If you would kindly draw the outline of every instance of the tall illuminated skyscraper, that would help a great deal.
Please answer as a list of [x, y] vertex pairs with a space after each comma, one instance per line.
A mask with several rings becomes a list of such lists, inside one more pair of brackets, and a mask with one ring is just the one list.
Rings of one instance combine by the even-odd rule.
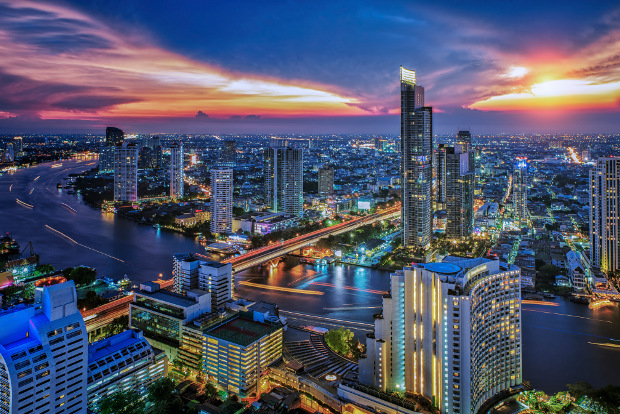
[[589, 222], [590, 226], [591, 264], [605, 272], [620, 270], [620, 246], [619, 242], [620, 230], [620, 157], [599, 157], [595, 169], [590, 171], [589, 179], [590, 183], [590, 207]]
[[137, 201], [137, 189], [138, 153], [139, 147], [134, 143], [123, 142], [121, 145], [114, 147], [114, 201], [128, 201], [132, 202]]
[[236, 163], [236, 142], [232, 140], [225, 140], [220, 152], [220, 166], [233, 167]]
[[326, 165], [318, 169], [318, 193], [320, 197], [328, 197], [334, 194], [334, 168], [328, 165]]
[[359, 372], [360, 382], [385, 390], [402, 391], [423, 395], [433, 401], [442, 414], [475, 414], [483, 403], [492, 397], [522, 383], [520, 286], [520, 271], [518, 267], [483, 258], [471, 259], [449, 257], [444, 262], [423, 264], [405, 268], [391, 275], [391, 294], [383, 297], [382, 313], [375, 316], [375, 332], [367, 337], [367, 358], [360, 359]]
[[438, 188], [442, 195], [446, 213], [446, 234], [449, 239], [465, 239], [473, 234], [473, 222], [474, 180], [475, 174], [474, 157], [471, 148], [471, 139], [468, 131], [459, 131], [456, 144], [452, 147], [440, 146], [439, 151], [437, 174]]
[[99, 161], [99, 171], [114, 171], [114, 155], [115, 147], [120, 145], [124, 142], [125, 136], [124, 132], [120, 129], [115, 127], [106, 127], [106, 137], [104, 145], [100, 150]]
[[212, 233], [232, 233], [232, 219], [233, 197], [233, 170], [230, 168], [213, 168], [211, 171], [211, 216], [210, 229]]
[[521, 225], [527, 224], [528, 218], [527, 200], [528, 196], [528, 166], [527, 159], [523, 158], [517, 158], [513, 174], [513, 188], [512, 192], [513, 200], [513, 205], [515, 213], [515, 218], [518, 219]]
[[182, 143], [173, 143], [170, 147], [170, 198], [175, 199], [182, 198], [184, 195], [184, 160], [183, 147]]
[[400, 70], [401, 88], [401, 131], [403, 199], [402, 204], [403, 246], [423, 250], [430, 244], [431, 236], [432, 208], [432, 107], [424, 107], [424, 88], [416, 84], [415, 71], [407, 70], [401, 66]]
[[[265, 149], [264, 158], [265, 184], [265, 200], [272, 212], [282, 212], [299, 216], [303, 213], [303, 150], [300, 148], [292, 148], [285, 146], [278, 146]], [[275, 142], [276, 145], [282, 145], [278, 142]]]

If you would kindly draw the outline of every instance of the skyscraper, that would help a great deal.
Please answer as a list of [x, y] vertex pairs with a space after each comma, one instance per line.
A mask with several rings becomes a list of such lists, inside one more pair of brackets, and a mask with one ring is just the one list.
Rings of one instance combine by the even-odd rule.
[[334, 168], [328, 165], [326, 165], [318, 169], [318, 193], [320, 197], [328, 197], [334, 194]]
[[403, 246], [422, 250], [428, 247], [431, 239], [432, 203], [432, 107], [424, 107], [424, 88], [416, 84], [415, 71], [407, 70], [401, 66], [400, 72], [401, 84], [401, 134], [403, 195], [402, 199]]
[[620, 234], [620, 157], [598, 157], [595, 169], [591, 170], [589, 176], [590, 186], [590, 212], [589, 217], [591, 252], [591, 262], [593, 266], [599, 268], [606, 273], [620, 269], [620, 246], [618, 238]]
[[114, 155], [115, 147], [121, 145], [124, 141], [125, 134], [121, 129], [113, 127], [106, 127], [106, 138], [104, 146], [101, 148], [99, 158], [99, 170], [103, 172], [104, 171], [114, 171]]
[[212, 233], [232, 233], [232, 228], [233, 189], [233, 170], [230, 168], [213, 168], [211, 171], [211, 216], [210, 229]]
[[360, 360], [360, 381], [383, 390], [404, 391], [422, 395], [432, 400], [442, 413], [475, 413], [485, 401], [493, 396], [522, 383], [520, 287], [520, 271], [518, 267], [483, 258], [471, 259], [449, 257], [442, 263], [427, 263], [405, 268], [391, 275], [391, 294], [383, 297], [383, 310], [375, 319], [375, 331], [367, 340], [367, 357]]
[[265, 200], [272, 212], [282, 212], [299, 216], [303, 214], [303, 150], [299, 148], [282, 147], [278, 146], [265, 149], [264, 156], [265, 186]]
[[225, 303], [232, 298], [234, 284], [232, 272], [232, 265], [229, 263], [223, 263], [212, 261], [201, 261], [199, 272], [199, 288], [203, 290], [207, 291], [211, 294], [212, 306], [212, 312], [224, 306]]
[[225, 140], [220, 152], [220, 165], [222, 166], [233, 167], [236, 162], [236, 142], [232, 140]]
[[134, 143], [123, 142], [122, 144], [114, 148], [114, 201], [137, 201], [137, 187], [138, 155], [138, 146]]
[[184, 160], [183, 147], [182, 143], [173, 143], [170, 147], [170, 198], [175, 199], [182, 198], [184, 195]]
[[23, 138], [20, 136], [16, 137], [14, 137], [13, 141], [15, 154], [19, 154], [23, 153]]
[[473, 232], [473, 204], [475, 168], [473, 164], [474, 159], [468, 131], [459, 131], [459, 136], [454, 147], [441, 147], [440, 158], [441, 162], [438, 166], [438, 175], [439, 189], [443, 192], [446, 214], [446, 234], [449, 239], [463, 239], [469, 237]]
[[512, 192], [515, 217], [521, 225], [527, 224], [528, 218], [527, 200], [528, 196], [528, 168], [527, 159], [518, 157], [516, 162], [512, 178], [513, 182], [513, 188]]
[[0, 412], [4, 414], [32, 414], [37, 413], [60, 414], [85, 414], [87, 409], [87, 374], [88, 336], [84, 321], [77, 307], [77, 295], [73, 281], [35, 288], [35, 303], [31, 305], [19, 305], [8, 310], [0, 312], [0, 324], [4, 327], [0, 332], [0, 375], [3, 391], [0, 400]]

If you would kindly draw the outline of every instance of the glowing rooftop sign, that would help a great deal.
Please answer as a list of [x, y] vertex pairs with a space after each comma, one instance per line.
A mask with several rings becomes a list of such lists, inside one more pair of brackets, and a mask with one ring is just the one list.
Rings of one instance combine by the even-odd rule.
[[414, 86], [416, 82], [416, 78], [415, 71], [413, 70], [408, 70], [401, 66], [400, 69], [400, 75], [401, 83], [409, 84], [410, 85]]

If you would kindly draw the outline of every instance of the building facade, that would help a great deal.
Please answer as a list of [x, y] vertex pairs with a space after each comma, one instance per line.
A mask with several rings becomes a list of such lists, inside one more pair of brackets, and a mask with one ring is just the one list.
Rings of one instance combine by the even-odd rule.
[[211, 307], [213, 311], [223, 307], [226, 302], [233, 298], [234, 286], [234, 282], [232, 272], [232, 264], [228, 263], [223, 263], [212, 261], [204, 262], [200, 262], [198, 283], [201, 290], [208, 291], [211, 295], [211, 299], [212, 303]]
[[220, 151], [220, 160], [219, 164], [222, 166], [231, 167], [235, 166], [236, 162], [236, 142], [233, 140], [225, 140], [223, 146]]
[[590, 195], [590, 212], [589, 217], [591, 252], [591, 264], [606, 273], [620, 269], [620, 247], [618, 238], [620, 234], [620, 157], [598, 157], [595, 169], [590, 171], [589, 179]]
[[175, 199], [182, 198], [184, 195], [184, 160], [183, 147], [182, 143], [173, 143], [170, 147], [170, 198]]
[[106, 136], [104, 144], [100, 150], [99, 157], [99, 168], [100, 172], [107, 172], [114, 171], [114, 157], [115, 147], [120, 145], [124, 142], [125, 134], [121, 129], [114, 127], [106, 127]]
[[211, 233], [231, 233], [233, 217], [232, 211], [233, 207], [233, 170], [230, 168], [213, 168], [211, 171], [211, 218], [210, 227]]
[[0, 413], [5, 414], [85, 414], [87, 409], [87, 356], [88, 338], [84, 321], [77, 307], [77, 295], [74, 283], [71, 281], [35, 289], [35, 304], [27, 306], [21, 305], [0, 313], [0, 323], [3, 327], [0, 334]]
[[430, 263], [404, 269], [391, 275], [391, 294], [384, 297], [382, 313], [375, 317], [375, 332], [367, 338], [367, 357], [360, 360], [360, 382], [384, 390], [405, 391], [422, 395], [432, 400], [442, 413], [475, 413], [485, 401], [502, 391], [522, 383], [520, 285], [520, 272], [517, 267], [486, 259], [449, 258], [441, 263]]
[[528, 167], [527, 160], [523, 158], [518, 158], [513, 173], [513, 188], [512, 192], [513, 200], [513, 206], [515, 214], [515, 219], [518, 220], [521, 225], [527, 224], [528, 218], [527, 197], [528, 199]]
[[328, 197], [334, 195], [334, 169], [330, 166], [326, 165], [318, 169], [318, 191], [319, 197]]
[[196, 289], [200, 286], [198, 282], [199, 276], [200, 260], [190, 254], [175, 254], [173, 257], [173, 269], [174, 289], [176, 293], [185, 294], [192, 289]]
[[424, 107], [424, 88], [416, 84], [415, 72], [401, 67], [400, 73], [401, 85], [401, 137], [402, 159], [402, 183], [403, 195], [402, 200], [403, 246], [419, 250], [424, 250], [429, 246], [431, 238], [432, 202], [432, 107]]
[[167, 376], [168, 368], [168, 363], [165, 353], [152, 347], [144, 337], [140, 331], [128, 330], [111, 337], [93, 343], [88, 346], [88, 406], [91, 411], [96, 412], [100, 400], [118, 392], [133, 391], [143, 398], [147, 396], [147, 388], [154, 382]]
[[444, 191], [444, 202], [446, 214], [446, 234], [448, 238], [461, 240], [470, 237], [473, 232], [474, 214], [473, 210], [474, 194], [474, 184], [475, 168], [472, 163], [474, 160], [473, 153], [469, 150], [470, 146], [469, 142], [458, 143], [453, 147], [443, 147], [443, 154], [444, 165], [442, 170], [443, 176], [440, 177], [441, 186]]
[[[282, 212], [299, 216], [303, 215], [303, 150], [300, 148], [292, 148], [284, 146], [278, 146], [265, 149], [264, 156], [265, 186], [265, 200], [271, 212]], [[279, 140], [274, 143], [280, 145]]]
[[137, 201], [138, 173], [138, 148], [137, 144], [125, 142], [114, 148], [114, 201], [127, 202], [133, 202]]

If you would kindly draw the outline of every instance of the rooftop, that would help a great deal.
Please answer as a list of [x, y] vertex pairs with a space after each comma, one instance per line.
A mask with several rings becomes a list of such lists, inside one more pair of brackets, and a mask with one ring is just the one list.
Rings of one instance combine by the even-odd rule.
[[246, 346], [275, 331], [282, 327], [277, 324], [269, 324], [257, 322], [240, 316], [238, 316], [225, 323], [207, 331], [205, 335], [231, 342], [242, 346]]
[[135, 292], [135, 294], [153, 299], [159, 301], [168, 303], [185, 308], [195, 305], [198, 302], [186, 296], [172, 292], [159, 290], [154, 292], [149, 292], [142, 290]]
[[201, 263], [201, 265], [203, 265], [214, 268], [219, 268], [224, 267], [228, 265], [227, 263], [223, 263], [214, 261], [206, 261]]

